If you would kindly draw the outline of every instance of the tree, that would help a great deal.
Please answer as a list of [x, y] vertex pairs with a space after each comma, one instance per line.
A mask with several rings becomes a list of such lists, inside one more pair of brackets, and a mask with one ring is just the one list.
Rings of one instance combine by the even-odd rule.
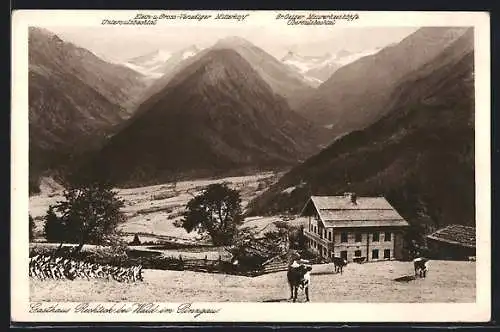
[[117, 193], [112, 190], [112, 186], [108, 182], [93, 181], [86, 184], [78, 184], [70, 185], [69, 189], [64, 191], [64, 200], [50, 206], [46, 217], [45, 232], [48, 241], [54, 241], [61, 242], [61, 247], [63, 242], [79, 243], [77, 248], [76, 246], [74, 253], [78, 253], [86, 243], [99, 245], [112, 243], [115, 239], [117, 225], [125, 219], [120, 209], [125, 204], [117, 197]]
[[34, 220], [30, 214], [29, 216], [29, 239], [31, 242], [34, 238], [34, 233], [35, 225]]
[[196, 230], [200, 234], [204, 234], [208, 233], [211, 238], [214, 245], [228, 245], [232, 243], [234, 237], [237, 232], [237, 226], [242, 223], [242, 216], [241, 199], [238, 191], [230, 188], [225, 184], [212, 184], [207, 187], [202, 194], [195, 196], [188, 202], [182, 223], [183, 228], [188, 232]]
[[132, 242], [130, 242], [130, 245], [140, 245], [141, 243], [141, 242], [137, 233], [136, 233]]
[[414, 224], [410, 224], [404, 235], [404, 246], [406, 258], [411, 259], [420, 256], [426, 252], [425, 237], [425, 226], [421, 224], [417, 223], [412, 223]]
[[64, 242], [65, 238], [66, 225], [64, 224], [63, 220], [56, 215], [54, 206], [50, 206], [45, 217], [44, 231], [45, 237], [48, 242]]

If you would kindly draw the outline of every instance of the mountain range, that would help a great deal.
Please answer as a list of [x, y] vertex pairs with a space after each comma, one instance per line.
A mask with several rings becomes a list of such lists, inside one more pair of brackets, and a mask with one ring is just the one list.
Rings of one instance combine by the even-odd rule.
[[323, 141], [322, 130], [291, 110], [285, 98], [275, 93], [269, 84], [259, 75], [259, 71], [241, 53], [239, 49], [227, 44], [219, 44], [214, 47], [203, 51], [188, 60], [186, 65], [172, 77], [164, 88], [155, 94], [106, 144], [94, 157], [84, 172], [103, 176], [121, 185], [135, 185], [147, 183], [157, 183], [174, 177], [193, 176], [211, 176], [252, 170], [273, 169], [291, 166], [319, 150]]
[[[432, 229], [449, 224], [475, 225], [474, 90], [474, 41], [472, 29], [466, 29], [431, 60], [419, 66], [398, 80], [384, 105], [385, 115], [373, 124], [362, 130], [352, 132], [338, 139], [328, 147], [287, 173], [270, 189], [249, 204], [249, 214], [264, 214], [282, 212], [299, 212], [309, 195], [336, 195], [348, 191], [363, 196], [384, 195], [412, 225], [421, 224]], [[437, 33], [424, 28], [417, 36], [429, 37]], [[441, 36], [455, 35], [455, 30], [449, 31], [437, 30]], [[414, 64], [415, 60], [403, 59]]]
[[[291, 169], [281, 180], [249, 205], [249, 214], [298, 212], [308, 195], [333, 195], [352, 190], [360, 195], [384, 195], [411, 224], [423, 223], [432, 227], [453, 223], [474, 224], [474, 124], [473, 31], [465, 28], [422, 28], [398, 43], [379, 50], [368, 51], [363, 55], [345, 52], [319, 57], [306, 57], [291, 53], [280, 61], [244, 39], [226, 38], [203, 50], [191, 47], [173, 53], [158, 51], [131, 59], [122, 64], [105, 61], [89, 51], [63, 40], [43, 29], [31, 28], [29, 38], [30, 191], [34, 191], [38, 178], [47, 172], [102, 176], [121, 186], [139, 186], [184, 178], [223, 176], [267, 170]], [[325, 75], [330, 69], [334, 73], [316, 88], [309, 77], [314, 77], [314, 69]]]
[[93, 147], [108, 134], [112, 127], [129, 118], [135, 107], [136, 98], [145, 87], [141, 74], [122, 66], [106, 62], [87, 50], [62, 40], [54, 34], [44, 29], [30, 27], [29, 34], [29, 146], [30, 168], [30, 188], [35, 190], [41, 174], [50, 170], [61, 170], [83, 153]]
[[466, 28], [428, 27], [418, 30], [398, 43], [385, 48], [371, 55], [363, 57], [338, 69], [295, 109], [312, 121], [330, 128], [334, 136], [338, 137], [346, 134], [354, 130], [360, 130], [374, 123], [386, 114], [388, 110], [385, 106], [401, 79], [431, 60], [444, 49], [464, 34]]

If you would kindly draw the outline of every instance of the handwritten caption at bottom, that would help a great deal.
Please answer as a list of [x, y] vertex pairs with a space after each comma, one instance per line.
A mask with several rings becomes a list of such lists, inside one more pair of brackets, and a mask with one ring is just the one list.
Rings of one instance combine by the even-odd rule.
[[103, 304], [87, 303], [68, 304], [60, 303], [31, 303], [29, 313], [64, 313], [87, 314], [186, 314], [191, 315], [195, 318], [205, 315], [216, 314], [220, 312], [221, 308], [209, 307], [203, 307], [197, 306], [192, 303], [184, 303], [177, 306], [169, 306], [164, 304], [152, 303], [107, 303]]

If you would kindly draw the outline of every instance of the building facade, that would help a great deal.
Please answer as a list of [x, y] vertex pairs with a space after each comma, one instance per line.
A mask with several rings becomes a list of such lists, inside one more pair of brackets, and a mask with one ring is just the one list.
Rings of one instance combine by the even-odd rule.
[[308, 218], [308, 224], [305, 229], [304, 234], [307, 239], [306, 244], [309, 250], [328, 260], [335, 256], [344, 258], [349, 262], [359, 259], [365, 261], [372, 261], [402, 259], [404, 229], [409, 225], [390, 204], [382, 197], [358, 197], [354, 194], [350, 193], [343, 196], [311, 196], [300, 214]]

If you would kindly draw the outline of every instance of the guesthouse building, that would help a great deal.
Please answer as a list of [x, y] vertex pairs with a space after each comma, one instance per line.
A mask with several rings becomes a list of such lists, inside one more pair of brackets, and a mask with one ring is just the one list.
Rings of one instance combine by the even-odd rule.
[[389, 203], [384, 197], [358, 197], [353, 193], [347, 193], [342, 196], [311, 196], [302, 210], [301, 215], [307, 217], [308, 221], [304, 234], [307, 238], [306, 245], [311, 251], [328, 260], [335, 256], [344, 258], [348, 261], [373, 261], [402, 259], [403, 243], [403, 235], [408, 223]]

